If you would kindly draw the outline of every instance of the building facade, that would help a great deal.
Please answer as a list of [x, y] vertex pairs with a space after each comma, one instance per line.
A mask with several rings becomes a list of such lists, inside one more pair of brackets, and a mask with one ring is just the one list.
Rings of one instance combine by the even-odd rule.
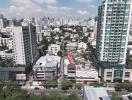
[[[106, 68], [103, 75], [104, 80], [105, 82], [107, 78], [109, 78], [109, 73], [111, 73], [113, 77], [113, 79], [111, 79], [111, 82], [118, 81], [124, 81], [123, 76], [123, 75], [117, 78], [118, 74], [126, 73], [125, 72], [124, 68], [126, 68], [126, 62], [128, 39], [129, 34], [130, 30], [131, 17], [132, 11], [132, 0], [102, 0], [102, 4], [99, 6], [98, 13], [98, 23], [97, 34], [96, 47], [96, 51], [98, 60], [104, 63]], [[116, 69], [118, 66], [118, 72]], [[129, 68], [128, 70], [130, 70]], [[107, 75], [108, 73], [108, 76]]]
[[98, 58], [100, 61], [120, 64], [125, 64], [126, 60], [127, 47], [128, 43], [128, 39], [130, 28], [132, 5], [132, 0], [103, 0], [101, 6], [99, 6], [98, 17], [99, 15], [98, 22], [97, 45], [97, 54]]
[[13, 44], [14, 56], [14, 60], [16, 63], [17, 64], [28, 65], [34, 63], [34, 61], [36, 61], [38, 53], [37, 52], [37, 48], [36, 33], [36, 27], [31, 24], [28, 24], [26, 23], [21, 26], [14, 26], [12, 27], [13, 39]]
[[50, 46], [49, 44], [48, 51], [48, 52], [54, 55], [57, 55], [58, 51], [60, 51], [60, 45], [56, 44], [51, 44]]
[[47, 80], [57, 80], [58, 75], [58, 71], [60, 67], [60, 57], [51, 55], [45, 55], [47, 56], [43, 56], [39, 58], [39, 59], [33, 67], [33, 79], [36, 80], [42, 81]]

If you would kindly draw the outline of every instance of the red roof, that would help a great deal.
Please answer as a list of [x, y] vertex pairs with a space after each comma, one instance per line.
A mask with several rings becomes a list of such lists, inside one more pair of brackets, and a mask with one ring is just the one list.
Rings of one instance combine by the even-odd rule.
[[67, 57], [69, 61], [71, 64], [75, 64], [75, 62], [73, 58], [73, 56], [71, 52], [68, 52], [67, 55]]

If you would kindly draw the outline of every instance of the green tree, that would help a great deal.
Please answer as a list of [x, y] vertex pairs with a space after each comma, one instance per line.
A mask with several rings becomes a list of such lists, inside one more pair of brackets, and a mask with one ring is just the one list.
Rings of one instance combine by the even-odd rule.
[[62, 51], [58, 51], [57, 55], [61, 57], [63, 56], [63, 55]]
[[71, 94], [64, 100], [80, 100], [79, 97], [78, 98], [76, 94]]
[[42, 85], [46, 88], [54, 88], [58, 87], [58, 84], [55, 82], [50, 82], [46, 81], [45, 83], [44, 81]]
[[112, 96], [111, 100], [119, 100], [121, 99], [117, 96], [118, 95], [114, 93]]
[[62, 89], [65, 89], [63, 90], [67, 89], [72, 88], [73, 84], [72, 82], [68, 80], [64, 80], [64, 82], [62, 84]]
[[75, 86], [76, 89], [81, 89], [82, 88], [82, 84], [80, 83], [76, 83]]
[[41, 99], [42, 97], [34, 94], [30, 94], [28, 98], [27, 96], [28, 100], [43, 100]]

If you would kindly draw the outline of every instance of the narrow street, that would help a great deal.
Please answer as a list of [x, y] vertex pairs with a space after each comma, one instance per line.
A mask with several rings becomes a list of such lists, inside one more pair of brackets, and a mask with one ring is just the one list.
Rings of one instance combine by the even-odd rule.
[[60, 67], [60, 75], [58, 80], [58, 84], [61, 85], [61, 84], [64, 80], [64, 58], [61, 58]]

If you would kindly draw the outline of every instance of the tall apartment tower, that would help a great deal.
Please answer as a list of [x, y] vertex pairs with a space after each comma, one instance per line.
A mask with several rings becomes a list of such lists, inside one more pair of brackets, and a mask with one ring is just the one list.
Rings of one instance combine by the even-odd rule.
[[15, 60], [16, 64], [20, 64], [25, 65], [33, 64], [36, 60], [38, 56], [37, 48], [36, 33], [36, 27], [34, 26], [30, 23], [23, 23], [22, 26], [13, 26], [12, 29], [13, 37], [13, 41], [14, 57], [14, 62]]
[[126, 60], [127, 47], [128, 41], [128, 37], [129, 35], [131, 18], [132, 0], [103, 0], [102, 4], [99, 7], [98, 16], [99, 16], [98, 20], [97, 39], [97, 55], [99, 60], [105, 62], [121, 64], [125, 64]]
[[[97, 38], [96, 42], [97, 42], [96, 48], [98, 60], [102, 62], [106, 63], [107, 66], [106, 67], [113, 69], [113, 67], [119, 68], [119, 66], [125, 65], [126, 61], [127, 48], [128, 42], [128, 38], [130, 30], [130, 26], [132, 10], [132, 0], [102, 0], [102, 4], [99, 6], [98, 13], [98, 23], [97, 34]], [[116, 77], [116, 73], [117, 74], [123, 77], [123, 72], [124, 71], [120, 71], [114, 72], [112, 70], [112, 73], [108, 73], [111, 75], [107, 75], [112, 77], [111, 79], [113, 82], [113, 76], [110, 76], [114, 74]], [[122, 75], [120, 75], [121, 73]]]

